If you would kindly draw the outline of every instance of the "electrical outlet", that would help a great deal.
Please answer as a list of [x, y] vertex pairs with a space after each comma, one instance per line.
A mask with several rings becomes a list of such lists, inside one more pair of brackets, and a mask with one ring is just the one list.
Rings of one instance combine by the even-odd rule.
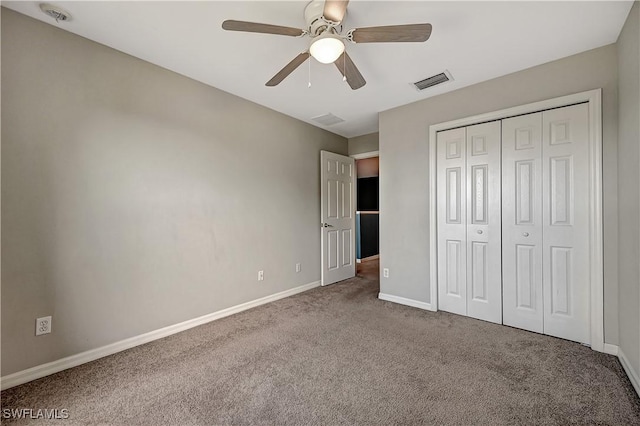
[[296, 269], [295, 267], [296, 273], [302, 272], [301, 271], [301, 263], [296, 263]]
[[259, 271], [258, 272], [258, 281], [263, 281], [264, 279], [264, 272], [265, 271], [261, 270]]
[[38, 318], [36, 320], [36, 333], [35, 331], [36, 336], [51, 333], [51, 327], [52, 319], [51, 315], [46, 317]]
[[385, 278], [389, 278], [389, 268], [383, 268], [383, 277]]

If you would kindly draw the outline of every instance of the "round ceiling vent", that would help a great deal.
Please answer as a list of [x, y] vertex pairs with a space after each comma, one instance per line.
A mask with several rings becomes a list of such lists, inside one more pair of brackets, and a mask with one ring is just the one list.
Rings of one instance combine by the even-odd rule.
[[59, 7], [45, 3], [40, 4], [40, 8], [44, 13], [53, 18], [58, 22], [61, 21], [67, 21], [71, 20], [71, 16], [69, 12]]

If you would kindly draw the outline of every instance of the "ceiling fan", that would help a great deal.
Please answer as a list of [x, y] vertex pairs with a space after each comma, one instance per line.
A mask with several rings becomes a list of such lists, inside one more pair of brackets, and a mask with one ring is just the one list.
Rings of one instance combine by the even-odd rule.
[[309, 36], [311, 39], [309, 49], [297, 56], [276, 74], [272, 79], [267, 82], [265, 86], [276, 86], [311, 56], [320, 62], [325, 64], [334, 63], [353, 90], [359, 89], [365, 85], [366, 81], [345, 50], [345, 40], [354, 43], [399, 42], [424, 42], [430, 37], [432, 30], [431, 24], [425, 23], [401, 25], [368, 27], [351, 29], [342, 34], [343, 28], [342, 24], [347, 11], [348, 0], [313, 0], [305, 7], [304, 16], [307, 25], [306, 29], [300, 29], [275, 25], [233, 20], [225, 20], [222, 25], [224, 30], [272, 34], [299, 37]]

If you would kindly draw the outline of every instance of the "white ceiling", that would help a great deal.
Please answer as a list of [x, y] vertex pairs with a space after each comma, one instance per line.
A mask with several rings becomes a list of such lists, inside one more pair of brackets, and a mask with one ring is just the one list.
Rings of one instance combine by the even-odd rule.
[[[270, 88], [263, 84], [308, 45], [308, 39], [273, 35], [230, 32], [221, 29], [222, 20], [233, 19], [303, 28], [305, 1], [159, 2], [79, 2], [50, 0], [73, 15], [72, 21], [57, 24], [39, 10], [39, 2], [1, 2], [4, 6], [236, 95], [347, 137], [351, 137], [378, 131], [378, 112], [615, 42], [632, 5], [632, 1], [506, 2], [350, 1], [344, 28], [426, 22], [433, 24], [433, 34], [426, 43], [348, 44], [348, 52], [368, 83], [361, 89], [352, 92], [333, 64], [311, 63], [311, 88], [307, 88], [309, 69], [305, 63], [278, 86]], [[451, 72], [455, 81], [420, 92], [409, 84], [446, 70]], [[347, 121], [328, 127], [319, 125], [310, 118], [330, 112]]]

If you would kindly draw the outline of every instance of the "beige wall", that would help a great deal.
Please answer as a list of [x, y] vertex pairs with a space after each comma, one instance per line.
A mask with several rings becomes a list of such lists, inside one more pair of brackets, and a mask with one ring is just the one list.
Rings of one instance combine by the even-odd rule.
[[619, 246], [619, 347], [637, 373], [640, 373], [640, 198], [640, 27], [640, 4], [635, 2], [617, 42], [618, 52], [619, 87], [619, 134], [618, 151]]
[[348, 139], [348, 154], [351, 155], [371, 152], [378, 151], [379, 147], [379, 142], [378, 144], [379, 137], [379, 133], [373, 133], [364, 135]]
[[[347, 155], [346, 139], [51, 26], [2, 8], [2, 376], [314, 281], [320, 278], [319, 150], [323, 149]], [[34, 337], [35, 317], [53, 315], [53, 334]], [[257, 270], [265, 270], [265, 281], [257, 282]], [[295, 273], [296, 262], [302, 263], [302, 273]]]
[[603, 131], [605, 278], [605, 341], [616, 345], [618, 341], [618, 316], [617, 249], [618, 245], [617, 202], [617, 58], [615, 45], [609, 45], [421, 101], [380, 113], [380, 231], [381, 267], [390, 268], [390, 278], [382, 278], [381, 291], [388, 294], [430, 303], [429, 256], [429, 234], [428, 127], [434, 124], [598, 88], [603, 88]]

